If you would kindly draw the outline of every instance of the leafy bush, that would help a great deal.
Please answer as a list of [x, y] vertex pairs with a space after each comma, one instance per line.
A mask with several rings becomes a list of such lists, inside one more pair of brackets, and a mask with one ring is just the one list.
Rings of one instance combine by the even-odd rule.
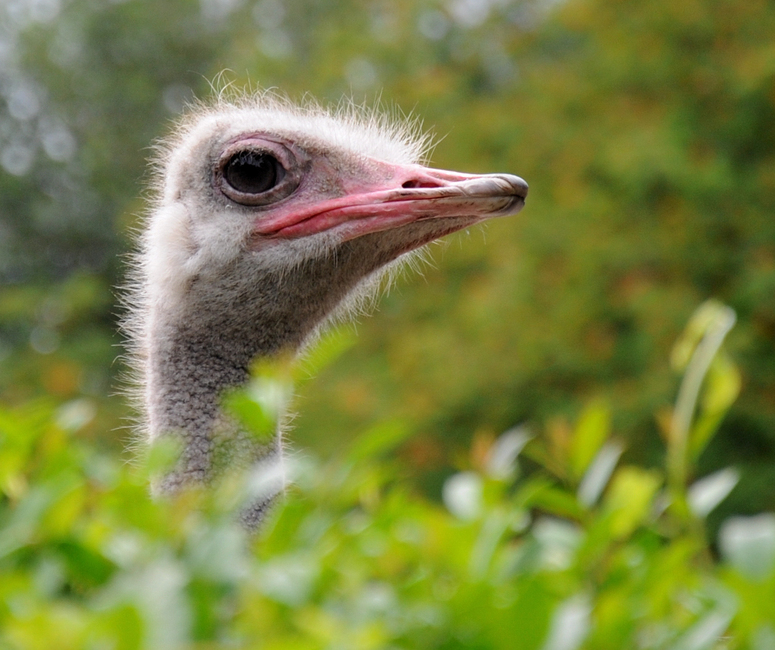
[[[624, 648], [775, 648], [775, 515], [726, 520], [721, 528], [718, 549], [706, 539], [704, 518], [736, 485], [736, 472], [730, 468], [690, 483], [693, 464], [736, 395], [740, 383], [735, 367], [719, 348], [735, 317], [729, 308], [709, 302], [698, 311], [676, 347], [673, 362], [685, 372], [675, 410], [658, 416], [666, 442], [665, 466], [651, 469], [619, 463], [623, 448], [611, 430], [611, 406], [592, 401], [572, 428], [555, 425], [539, 436], [518, 427], [491, 441], [478, 439], [466, 464], [444, 484], [443, 505], [409, 494], [389, 453], [406, 435], [400, 424], [382, 423], [328, 463], [291, 453], [285, 469], [294, 484], [255, 540], [235, 523], [234, 511], [266, 486], [260, 474], [231, 474], [211, 490], [192, 489], [167, 500], [152, 501], [147, 495], [147, 478], [171, 459], [169, 447], [155, 446], [138, 466], [124, 464], [87, 444], [78, 434], [94, 413], [86, 400], [57, 405], [44, 400], [0, 412], [0, 645], [4, 648], [364, 648], [515, 648], [556, 650]], [[232, 404], [245, 420], [259, 413], [258, 429], [265, 429], [272, 402], [285, 397], [283, 374], [259, 376]], [[525, 455], [542, 467], [525, 473], [518, 459]]]

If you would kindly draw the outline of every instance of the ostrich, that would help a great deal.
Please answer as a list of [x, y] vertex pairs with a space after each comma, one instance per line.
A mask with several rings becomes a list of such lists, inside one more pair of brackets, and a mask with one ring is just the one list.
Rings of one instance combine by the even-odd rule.
[[[379, 276], [429, 242], [492, 217], [514, 214], [523, 207], [528, 186], [521, 178], [507, 174], [474, 175], [428, 168], [419, 163], [427, 144], [413, 124], [399, 123], [356, 108], [325, 109], [310, 102], [301, 107], [270, 93], [220, 98], [190, 108], [169, 138], [157, 147], [151, 206], [141, 231], [128, 300], [131, 313], [125, 324], [138, 377], [144, 437], [173, 436], [181, 440], [182, 454], [173, 469], [154, 483], [154, 493], [173, 493], [185, 485], [211, 482], [223, 464], [254, 464], [281, 456], [281, 434], [268, 444], [259, 444], [235, 425], [220, 409], [223, 392], [246, 383], [254, 360], [299, 353], [332, 318], [365, 294], [380, 287]], [[241, 513], [247, 528], [258, 526], [271, 497]]]

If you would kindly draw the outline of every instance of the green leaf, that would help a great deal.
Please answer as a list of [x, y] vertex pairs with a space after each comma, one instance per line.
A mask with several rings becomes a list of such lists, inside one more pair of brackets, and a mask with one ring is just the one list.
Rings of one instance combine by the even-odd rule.
[[271, 412], [261, 403], [262, 399], [254, 394], [249, 394], [245, 391], [240, 390], [225, 395], [223, 399], [223, 405], [226, 411], [236, 416], [242, 425], [254, 436], [259, 440], [270, 438], [275, 435], [277, 423], [274, 417], [277, 412]]
[[352, 462], [361, 462], [375, 458], [398, 447], [411, 433], [406, 424], [398, 420], [391, 420], [377, 424], [357, 439], [347, 453], [347, 459]]
[[574, 650], [581, 646], [589, 632], [591, 625], [592, 604], [589, 597], [584, 594], [577, 594], [558, 606], [554, 613], [548, 637], [542, 650]]
[[610, 435], [611, 429], [611, 411], [609, 405], [604, 400], [597, 400], [588, 404], [582, 413], [575, 427], [570, 443], [570, 463], [573, 474], [577, 479], [581, 477], [587, 469], [590, 463]]
[[583, 517], [585, 513], [574, 494], [570, 493], [563, 489], [549, 484], [546, 484], [535, 490], [526, 501], [527, 507], [534, 507], [539, 509], [546, 513], [561, 517], [576, 519]]
[[766, 581], [772, 574], [775, 567], [775, 514], [767, 513], [748, 517], [733, 517], [726, 520], [722, 525], [719, 532], [719, 544], [724, 558], [741, 573], [754, 581]]
[[470, 521], [479, 517], [483, 508], [483, 481], [480, 475], [473, 472], [461, 472], [453, 475], [447, 479], [443, 486], [442, 495], [445, 504], [450, 512], [461, 520]]
[[489, 451], [485, 469], [488, 476], [494, 479], [503, 481], [512, 479], [517, 469], [516, 462], [519, 454], [525, 446], [533, 437], [525, 427], [519, 426], [511, 429], [500, 435], [493, 444]]
[[71, 432], [79, 430], [94, 419], [97, 410], [94, 401], [86, 398], [81, 398], [66, 403], [59, 408], [56, 415], [57, 424], [64, 429]]
[[688, 502], [694, 514], [700, 517], [705, 517], [719, 504], [725, 499], [738, 483], [740, 476], [738, 471], [733, 468], [725, 468], [701, 479], [692, 484], [688, 491]]
[[730, 308], [716, 300], [707, 300], [694, 311], [681, 336], [674, 345], [671, 355], [671, 363], [676, 371], [685, 371], [689, 364], [699, 345], [708, 332], [712, 331], [729, 318]]
[[610, 518], [609, 523], [612, 536], [619, 539], [627, 537], [633, 533], [635, 529], [644, 523], [652, 512], [653, 500], [662, 483], [662, 477], [658, 472], [635, 467], [630, 466], [619, 469], [614, 478], [604, 501], [604, 509]]
[[689, 443], [691, 456], [694, 461], [698, 458], [718, 428], [728, 410], [736, 400], [741, 390], [742, 380], [739, 370], [729, 357], [720, 349], [709, 368], [705, 380], [704, 390], [700, 402], [700, 413], [696, 418], [691, 430]]
[[611, 442], [604, 444], [588, 468], [577, 490], [578, 501], [589, 508], [596, 503], [606, 486], [623, 452], [623, 447], [619, 444]]

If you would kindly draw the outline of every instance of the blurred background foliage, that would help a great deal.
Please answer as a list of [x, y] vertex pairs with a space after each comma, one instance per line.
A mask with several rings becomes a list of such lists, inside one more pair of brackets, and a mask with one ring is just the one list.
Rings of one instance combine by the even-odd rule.
[[470, 448], [485, 448], [502, 432], [522, 422], [551, 439], [563, 439], [589, 402], [612, 404], [611, 424], [629, 462], [646, 469], [665, 462], [656, 427], [666, 420], [680, 379], [667, 363], [672, 345], [697, 305], [717, 297], [736, 311], [738, 320], [727, 349], [738, 365], [741, 395], [698, 460], [697, 476], [735, 463], [742, 478], [716, 516], [775, 508], [775, 218], [775, 6], [766, 2], [731, 0], [622, 2], [607, 0], [342, 0], [4, 0], [0, 13], [0, 405], [16, 408], [44, 396], [57, 402], [76, 401], [89, 415], [77, 435], [119, 456], [130, 435], [120, 428], [129, 408], [115, 393], [121, 368], [115, 287], [121, 283], [132, 232], [139, 220], [149, 147], [193, 96], [205, 97], [223, 69], [227, 83], [278, 88], [297, 99], [307, 93], [334, 104], [344, 95], [418, 114], [439, 138], [432, 164], [474, 172], [507, 171], [526, 177], [532, 188], [525, 212], [437, 244], [423, 278], [401, 283], [382, 303], [378, 315], [357, 324], [358, 342], [301, 389], [293, 441], [325, 457], [339, 452], [358, 433], [390, 420], [408, 432], [395, 452], [407, 481], [438, 499], [444, 479], [467, 462]]
[[[206, 648], [284, 649], [611, 650], [630, 648], [683, 650], [768, 649], [775, 647], [775, 514], [726, 517], [718, 532], [716, 550], [708, 546], [707, 517], [736, 486], [741, 473], [730, 466], [694, 481], [697, 459], [737, 394], [739, 375], [722, 344], [736, 318], [732, 309], [710, 300], [696, 311], [674, 349], [674, 367], [683, 372], [674, 411], [665, 426], [665, 464], [648, 469], [622, 459], [623, 443], [612, 428], [612, 409], [601, 400], [589, 402], [572, 426], [540, 437], [518, 426], [489, 441], [479, 437], [459, 469], [444, 481], [441, 503], [421, 497], [410, 488], [394, 450], [414, 431], [394, 422], [378, 424], [337, 449], [325, 463], [308, 454], [291, 454], [282, 470], [294, 482], [255, 537], [249, 540], [234, 513], [275, 489], [278, 465], [229, 473], [205, 489], [190, 488], [166, 499], [149, 499], [148, 479], [175, 458], [175, 449], [157, 444], [130, 466], [82, 435], [94, 414], [85, 397], [57, 405], [45, 398], [0, 410], [0, 646], [9, 650], [78, 649], [164, 650]], [[288, 397], [289, 377], [303, 378], [303, 370], [263, 365], [245, 390], [229, 397], [232, 412], [260, 437], [274, 429], [273, 412]], [[316, 349], [317, 364], [342, 350], [342, 341], [333, 336]]]

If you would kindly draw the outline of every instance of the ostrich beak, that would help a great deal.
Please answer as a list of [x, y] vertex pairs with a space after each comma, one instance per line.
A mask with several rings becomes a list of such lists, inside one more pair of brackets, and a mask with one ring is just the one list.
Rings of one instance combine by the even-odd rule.
[[359, 183], [351, 180], [345, 187], [346, 195], [296, 209], [283, 210], [257, 222], [255, 234], [267, 238], [300, 238], [336, 228], [344, 241], [372, 233], [392, 229], [419, 221], [456, 218], [459, 224], [453, 230], [466, 227], [489, 218], [517, 214], [524, 206], [529, 187], [524, 180], [511, 174], [498, 174], [476, 175], [428, 168], [418, 165], [389, 166], [389, 180], [376, 183]]

